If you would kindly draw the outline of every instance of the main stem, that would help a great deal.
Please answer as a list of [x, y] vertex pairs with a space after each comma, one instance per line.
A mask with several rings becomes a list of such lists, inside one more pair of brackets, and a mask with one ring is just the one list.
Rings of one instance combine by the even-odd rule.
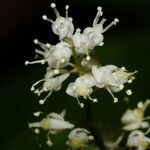
[[105, 150], [105, 148], [103, 140], [101, 136], [101, 133], [99, 128], [97, 128], [95, 124], [96, 124], [93, 118], [92, 107], [91, 108], [91, 103], [88, 99], [86, 102], [85, 100], [85, 109], [86, 113], [87, 123], [89, 129], [94, 137], [95, 143], [100, 149], [101, 150]]
[[[86, 100], [85, 103], [85, 108], [87, 121], [87, 125], [90, 131], [94, 137], [95, 144], [99, 147], [100, 150], [105, 150], [104, 142], [103, 141], [101, 135], [100, 129], [98, 129], [95, 125], [95, 123], [93, 117], [91, 103], [89, 100]], [[76, 50], [73, 42], [71, 38], [67, 38], [63, 40], [68, 43], [72, 46], [72, 51], [75, 63], [75, 66], [77, 71], [79, 75], [80, 76], [81, 76], [85, 74], [84, 70], [76, 52]]]

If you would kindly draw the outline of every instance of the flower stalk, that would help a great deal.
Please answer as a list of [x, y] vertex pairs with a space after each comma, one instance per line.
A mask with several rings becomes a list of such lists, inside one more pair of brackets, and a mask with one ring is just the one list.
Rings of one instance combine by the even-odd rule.
[[[101, 132], [100, 129], [98, 129], [95, 125], [92, 111], [91, 102], [88, 100], [86, 100], [84, 104], [85, 108], [86, 117], [87, 123], [87, 127], [88, 125], [89, 130], [92, 134], [94, 137], [95, 144], [100, 148], [100, 149], [105, 150], [104, 142], [103, 141], [101, 136]], [[73, 42], [72, 39], [67, 37], [65, 40], [65, 42], [66, 42], [72, 46], [72, 51], [75, 64], [77, 71], [80, 77], [81, 76], [85, 74], [84, 68], [82, 66], [78, 56], [76, 52], [76, 50]]]
[[92, 110], [91, 103], [90, 101], [85, 101], [85, 109], [87, 124], [88, 127], [90, 132], [91, 132], [94, 137], [95, 144], [99, 147], [100, 150], [105, 150], [105, 146], [101, 135], [101, 131], [99, 127], [98, 129], [95, 125], [95, 122], [93, 116]]

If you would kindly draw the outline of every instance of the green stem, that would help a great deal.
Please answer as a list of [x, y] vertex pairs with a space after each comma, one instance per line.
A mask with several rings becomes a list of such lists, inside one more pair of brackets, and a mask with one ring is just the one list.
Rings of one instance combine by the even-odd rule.
[[99, 150], [105, 150], [104, 142], [103, 141], [101, 135], [100, 129], [95, 126], [95, 121], [94, 123], [93, 115], [92, 111], [91, 102], [87, 100], [85, 103], [85, 108], [87, 120], [87, 124], [90, 131], [94, 137], [95, 144], [101, 149]]
[[[87, 124], [90, 131], [94, 137], [95, 143], [100, 149], [101, 150], [105, 150], [105, 147], [103, 141], [101, 137], [101, 134], [99, 129], [95, 127], [95, 125], [93, 117], [91, 104], [89, 100], [86, 100], [85, 102], [85, 106], [87, 121], [88, 121]], [[71, 45], [71, 46], [74, 60], [76, 69], [79, 75], [80, 76], [81, 76], [85, 74], [84, 69], [82, 66], [80, 59], [79, 59], [77, 54], [76, 51], [74, 44], [72, 40], [73, 39], [66, 37], [68, 38], [66, 38], [63, 40]]]
[[66, 38], [63, 40], [71, 45], [71, 47], [72, 51], [74, 60], [75, 62], [75, 66], [77, 71], [79, 75], [80, 76], [84, 75], [84, 70], [82, 66], [81, 62], [78, 58], [78, 55], [77, 55], [75, 47], [73, 42], [72, 39], [67, 37], [68, 38]]

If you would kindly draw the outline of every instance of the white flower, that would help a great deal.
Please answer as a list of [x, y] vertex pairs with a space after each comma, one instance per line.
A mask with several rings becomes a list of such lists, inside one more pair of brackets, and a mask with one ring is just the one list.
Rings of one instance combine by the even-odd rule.
[[35, 44], [41, 45], [39, 46], [45, 51], [42, 51], [37, 49], [34, 51], [38, 54], [43, 56], [44, 58], [44, 59], [36, 61], [31, 62], [27, 61], [24, 63], [27, 64], [25, 65], [38, 63], [45, 64], [43, 63], [47, 62], [49, 67], [55, 69], [54, 71], [59, 73], [59, 69], [67, 66], [68, 65], [69, 65], [70, 58], [72, 54], [72, 49], [71, 51], [70, 46], [69, 44], [65, 42], [61, 42], [57, 44], [54, 46], [53, 46], [48, 43], [45, 44], [36, 39], [34, 41]]
[[107, 66], [103, 66], [98, 68], [97, 66], [93, 66], [92, 69], [92, 73], [97, 83], [97, 85], [96, 86], [100, 88], [106, 88], [110, 94], [111, 94], [114, 99], [114, 102], [117, 102], [118, 100], [119, 99], [115, 98], [112, 92], [117, 92], [121, 91], [124, 87], [124, 84], [128, 82], [130, 82], [134, 79], [132, 77], [137, 71], [130, 73], [128, 73], [124, 67], [120, 68], [117, 67], [113, 65], [105, 65]]
[[90, 45], [90, 41], [87, 35], [79, 33], [82, 31], [79, 29], [77, 29], [75, 33], [72, 37], [72, 39], [74, 43], [76, 50], [78, 54], [87, 54], [85, 55], [89, 56], [89, 50], [92, 50], [94, 47]]
[[112, 21], [111, 24], [110, 24], [104, 28], [103, 29], [103, 25], [106, 20], [107, 19], [101, 19], [103, 20], [99, 23], [98, 23], [100, 16], [102, 16], [103, 15], [102, 8], [100, 7], [97, 8], [98, 11], [93, 23], [93, 27], [89, 27], [85, 28], [84, 32], [83, 33], [88, 36], [88, 37], [90, 41], [90, 45], [94, 47], [97, 46], [102, 46], [103, 44], [103, 39], [104, 39], [102, 34], [108, 30], [111, 26], [116, 25], [117, 22], [118, 24], [119, 20], [117, 18]]
[[[44, 104], [44, 103], [50, 95], [51, 95], [52, 91], [59, 91], [61, 88], [62, 84], [64, 81], [65, 80], [69, 77], [69, 75], [71, 74], [67, 73], [54, 77], [54, 72], [50, 69], [48, 69], [44, 79], [42, 79], [33, 84], [31, 88], [31, 91], [35, 91], [33, 92], [38, 94], [39, 97], [41, 93], [44, 92], [49, 92], [47, 96], [43, 99], [39, 101], [40, 104]], [[43, 87], [38, 89], [39, 88], [35, 89], [35, 85], [36, 87], [39, 83], [43, 82], [44, 82], [43, 85]]]
[[138, 150], [146, 150], [150, 145], [150, 138], [149, 138], [146, 136], [145, 135], [142, 131], [138, 130], [135, 130], [131, 132], [128, 138], [127, 142], [127, 146], [133, 148], [131, 147], [136, 147], [137, 149]]
[[70, 129], [74, 128], [74, 125], [70, 123], [69, 122], [64, 120], [64, 116], [65, 114], [63, 110], [61, 114], [53, 113], [48, 114], [48, 115], [39, 122], [29, 123], [29, 128], [41, 128], [45, 130], [48, 130], [47, 138], [48, 138], [47, 144], [50, 146], [52, 145], [52, 143], [50, 139], [49, 134], [57, 134], [61, 131], [65, 130], [66, 129]]
[[65, 7], [66, 11], [66, 17], [64, 17], [60, 16], [60, 15], [56, 8], [56, 4], [52, 3], [51, 2], [51, 7], [52, 7], [54, 11], [56, 16], [56, 20], [54, 21], [50, 19], [48, 19], [46, 15], [43, 15], [43, 19], [51, 22], [52, 24], [52, 29], [55, 34], [58, 35], [60, 40], [66, 37], [71, 37], [73, 33], [74, 29], [74, 26], [72, 22], [72, 18], [69, 17], [68, 19], [68, 11], [69, 7], [68, 5]]
[[69, 135], [68, 137], [68, 141], [65, 143], [68, 145], [73, 149], [75, 150], [77, 149], [81, 149], [87, 146], [89, 141], [94, 139], [94, 137], [90, 135], [90, 132], [85, 129], [81, 128], [77, 128], [73, 130], [72, 130]]
[[134, 110], [129, 109], [124, 113], [121, 119], [122, 124], [124, 125], [123, 130], [130, 131], [140, 128], [147, 128], [149, 127], [149, 123], [146, 121], [144, 120], [150, 119], [149, 117], [145, 117], [144, 119], [144, 113], [146, 109], [150, 104], [150, 100], [147, 100], [144, 104], [141, 102], [138, 103], [138, 108], [132, 109]]
[[91, 95], [93, 91], [92, 87], [95, 86], [95, 81], [92, 75], [88, 74], [86, 74], [84, 75], [79, 77], [75, 80], [76, 81], [69, 84], [67, 89], [66, 92], [69, 95], [75, 97], [78, 101], [78, 102], [82, 108], [84, 106], [82, 102], [81, 104], [78, 99], [78, 97], [82, 96], [85, 99], [90, 98], [88, 99], [94, 101], [92, 102], [97, 102], [97, 99], [93, 99], [89, 96]]
[[72, 54], [72, 51], [69, 44], [65, 42], [61, 42], [59, 43], [55, 46], [53, 51], [52, 56], [53, 57], [55, 58], [58, 63], [59, 61], [59, 65], [60, 67], [60, 63], [69, 62], [70, 58]]

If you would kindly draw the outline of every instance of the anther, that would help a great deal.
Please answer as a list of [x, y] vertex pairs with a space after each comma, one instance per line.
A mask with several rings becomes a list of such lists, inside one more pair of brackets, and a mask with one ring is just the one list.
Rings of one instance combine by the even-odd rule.
[[102, 42], [98, 45], [103, 46], [104, 44], [104, 42]]
[[40, 131], [39, 129], [35, 129], [34, 131], [37, 135], [38, 133], [39, 135]]
[[43, 15], [42, 18], [43, 20], [47, 20], [48, 19], [46, 15]]
[[43, 105], [44, 104], [44, 100], [39, 100], [39, 104]]
[[28, 65], [29, 63], [29, 61], [25, 61], [25, 65]]
[[114, 98], [114, 103], [117, 103], [118, 102], [118, 98]]
[[66, 5], [65, 10], [66, 8], [66, 18], [68, 18], [68, 13], [69, 5]]
[[131, 94], [132, 96], [132, 91], [130, 89], [126, 91], [126, 94], [130, 96]]
[[33, 42], [36, 44], [38, 44], [38, 39], [35, 39]]
[[54, 23], [54, 21], [50, 19], [48, 19], [46, 15], [43, 15], [42, 18], [43, 20], [48, 21], [52, 23]]
[[90, 61], [91, 57], [89, 56], [87, 56], [86, 59], [88, 61]]
[[54, 8], [56, 7], [56, 4], [55, 3], [51, 3], [51, 7]]
[[35, 117], [39, 117], [41, 113], [39, 110], [38, 112], [34, 112], [33, 114]]

